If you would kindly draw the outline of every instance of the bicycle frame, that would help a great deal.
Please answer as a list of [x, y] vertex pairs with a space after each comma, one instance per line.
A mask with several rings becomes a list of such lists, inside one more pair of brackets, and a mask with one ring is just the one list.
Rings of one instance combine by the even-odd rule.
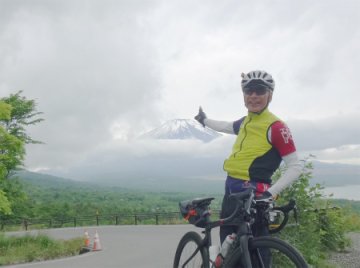
[[[204, 267], [208, 267], [209, 263], [216, 260], [210, 260], [209, 249], [212, 244], [211, 230], [217, 227], [228, 225], [237, 226], [237, 236], [227, 256], [231, 254], [232, 251], [239, 248], [241, 253], [241, 263], [242, 267], [252, 267], [249, 249], [249, 241], [254, 237], [251, 227], [255, 220], [254, 213], [251, 213], [256, 210], [251, 206], [255, 203], [254, 198], [254, 190], [250, 188], [243, 192], [231, 195], [236, 199], [236, 207], [233, 212], [229, 217], [211, 222], [209, 213], [205, 217], [205, 226], [202, 232], [204, 236], [201, 240], [201, 242], [190, 256], [183, 264], [187, 265], [197, 254], [201, 250], [207, 253], [203, 261]], [[288, 205], [280, 208], [285, 214], [285, 223], [281, 225], [281, 229], [284, 227], [287, 221], [288, 217], [287, 213], [295, 207], [294, 203], [292, 206]], [[256, 253], [260, 265], [264, 268], [264, 262], [262, 258], [262, 255], [259, 250]], [[267, 209], [263, 210], [259, 208], [258, 213], [262, 215], [270, 210]], [[204, 202], [209, 200], [205, 198], [205, 199], [198, 199], [199, 204], [204, 200]], [[259, 203], [262, 208], [266, 207], [266, 201], [263, 206]], [[281, 230], [278, 227], [277, 230]]]
[[[202, 232], [204, 236], [201, 247], [205, 247], [207, 254], [208, 258], [207, 263], [210, 263], [209, 248], [212, 244], [211, 230], [217, 227], [226, 225], [231, 223], [231, 225], [237, 225], [238, 227], [237, 237], [233, 248], [240, 247], [243, 254], [242, 260], [244, 267], [251, 267], [251, 261], [248, 246], [249, 241], [253, 236], [251, 226], [250, 208], [254, 198], [254, 193], [252, 189], [251, 189], [236, 195], [238, 200], [241, 200], [245, 197], [249, 197], [244, 206], [244, 212], [249, 216], [248, 221], [241, 218], [237, 217], [239, 213], [240, 209], [240, 202], [237, 202], [236, 208], [232, 214], [228, 217], [224, 219], [220, 219], [215, 221], [210, 221], [210, 215], [206, 216], [206, 220], [207, 224]], [[191, 260], [198, 252], [201, 248], [197, 248], [187, 261], [187, 262]]]

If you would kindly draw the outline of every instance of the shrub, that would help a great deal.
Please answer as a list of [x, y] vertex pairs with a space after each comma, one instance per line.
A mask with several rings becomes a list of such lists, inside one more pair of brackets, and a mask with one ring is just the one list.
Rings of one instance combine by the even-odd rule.
[[[312, 171], [313, 167], [308, 158], [303, 161], [303, 169], [299, 179], [290, 187], [282, 193], [278, 203], [286, 203], [291, 199], [295, 199], [297, 204], [299, 225], [295, 225], [296, 231], [292, 228], [286, 228], [281, 234], [282, 238], [288, 241], [299, 250], [310, 264], [316, 265], [322, 262], [326, 258], [328, 250], [342, 250], [349, 242], [345, 235], [345, 218], [341, 209], [334, 209], [331, 205], [331, 201], [324, 199], [325, 198], [321, 191], [324, 188], [318, 184], [314, 186], [310, 186], [310, 180], [312, 177]], [[284, 171], [284, 166], [274, 174], [274, 180], [276, 181]]]

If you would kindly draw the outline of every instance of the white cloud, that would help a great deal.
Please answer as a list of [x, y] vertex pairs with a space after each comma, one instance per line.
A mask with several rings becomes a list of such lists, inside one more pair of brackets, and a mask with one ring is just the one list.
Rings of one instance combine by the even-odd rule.
[[[271, 110], [290, 124], [300, 152], [312, 152], [327, 161], [358, 162], [358, 155], [359, 135], [358, 119], [360, 115], [359, 94], [356, 78], [360, 60], [358, 50], [360, 37], [358, 9], [360, 4], [357, 0], [346, 1], [339, 6], [338, 1], [265, 2], [261, 1], [115, 1], [25, 1], [3, 0], [0, 4], [0, 93], [2, 97], [22, 89], [26, 97], [36, 99], [46, 121], [28, 129], [34, 138], [44, 141], [46, 145], [29, 145], [26, 162], [29, 168], [47, 168], [51, 170], [69, 170], [77, 164], [91, 168], [91, 161], [121, 158], [123, 162], [129, 154], [154, 154], [169, 157], [185, 156], [189, 158], [217, 154], [221, 170], [222, 160], [231, 151], [231, 142], [215, 142], [210, 145], [186, 144], [138, 144], [131, 140], [136, 136], [168, 119], [193, 117], [201, 104], [209, 117], [222, 120], [235, 120], [246, 114], [240, 90], [240, 73], [259, 68], [269, 71], [277, 81]], [[187, 148], [196, 148], [196, 154], [190, 155]], [[328, 148], [336, 148], [337, 153], [330, 153]]]
[[312, 120], [290, 120], [288, 124], [292, 131], [295, 139], [300, 150], [321, 150], [340, 147], [344, 145], [355, 144], [353, 145], [360, 144], [360, 126], [357, 122], [360, 115], [354, 114], [344, 116], [342, 115], [334, 116], [322, 119]]
[[349, 144], [350, 145], [343, 145], [339, 147], [329, 148], [322, 150], [317, 150], [303, 153], [303, 155], [307, 154], [307, 155], [311, 154], [317, 156], [315, 157], [323, 162], [332, 163], [339, 163], [356, 165], [360, 165], [360, 144], [353, 145]]

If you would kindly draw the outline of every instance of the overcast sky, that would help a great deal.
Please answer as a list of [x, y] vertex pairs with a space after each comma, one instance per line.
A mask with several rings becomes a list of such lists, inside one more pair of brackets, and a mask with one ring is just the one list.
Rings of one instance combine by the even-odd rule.
[[62, 172], [70, 177], [72, 169], [91, 168], [102, 162], [102, 168], [108, 168], [120, 160], [124, 166], [135, 159], [157, 156], [161, 158], [219, 155], [225, 157], [230, 151], [234, 137], [225, 137], [211, 144], [189, 142], [166, 144], [156, 142], [148, 144], [134, 140], [136, 136], [174, 118], [193, 118], [200, 104], [210, 118], [232, 121], [246, 114], [240, 89], [241, 73], [257, 69], [266, 70], [274, 76], [276, 86], [270, 110], [287, 122], [291, 129], [300, 155], [315, 154], [318, 160], [360, 165], [360, 89], [359, 85], [360, 55], [360, 2], [356, 0], [287, 1], [283, 0], [266, 1], [214, 0], [185, 1], [145, 0], [88, 1], [70, 0], [0, 0], [0, 97], [7, 96], [21, 89], [27, 98], [36, 100], [45, 121], [28, 129], [32, 137], [43, 141], [46, 145], [31, 145], [27, 147], [26, 165], [28, 169], [56, 174]]

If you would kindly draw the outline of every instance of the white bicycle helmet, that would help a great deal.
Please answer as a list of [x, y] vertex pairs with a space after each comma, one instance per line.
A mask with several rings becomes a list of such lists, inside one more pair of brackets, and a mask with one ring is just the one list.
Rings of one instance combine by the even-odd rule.
[[256, 71], [252, 71], [247, 74], [242, 73], [241, 76], [242, 76], [242, 80], [241, 85], [243, 90], [246, 88], [254, 87], [255, 86], [259, 86], [266, 87], [273, 91], [275, 86], [275, 82], [272, 77], [271, 75], [264, 71], [258, 70], [254, 70]]

